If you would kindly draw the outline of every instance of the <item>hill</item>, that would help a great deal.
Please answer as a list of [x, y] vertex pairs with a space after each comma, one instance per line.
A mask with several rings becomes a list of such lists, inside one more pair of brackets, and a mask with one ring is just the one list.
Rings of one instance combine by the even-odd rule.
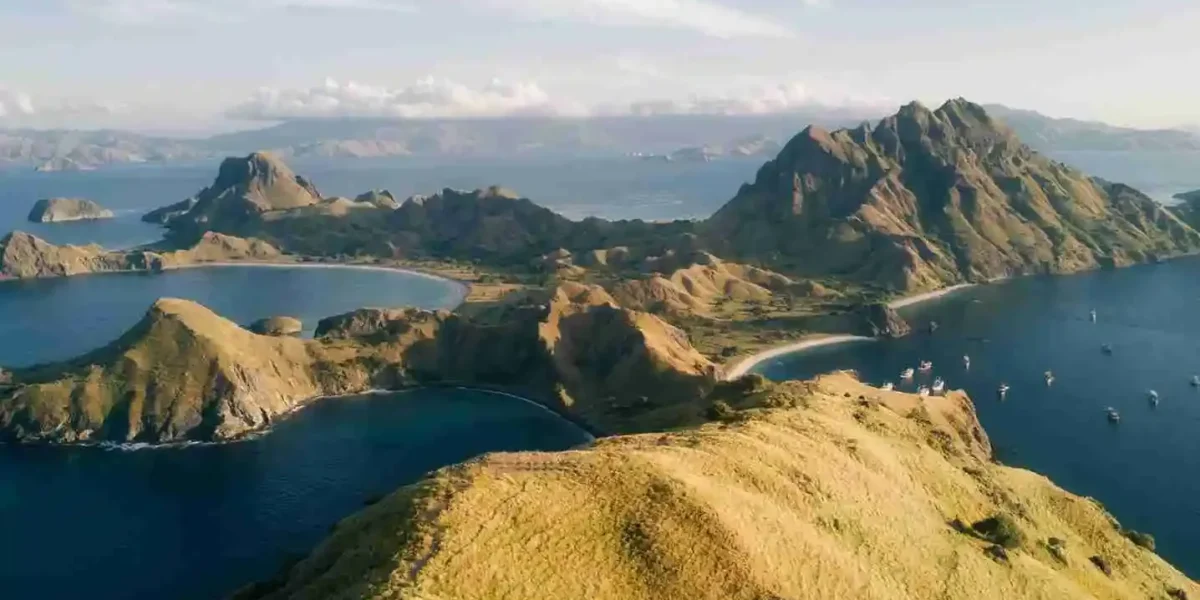
[[1100, 122], [1066, 118], [1053, 118], [1034, 111], [1011, 108], [993, 104], [984, 106], [988, 113], [1001, 120], [1017, 134], [1023, 141], [1039, 151], [1046, 153], [1083, 151], [1090, 152], [1133, 152], [1140, 151], [1163, 152], [1191, 152], [1200, 151], [1200, 135], [1181, 129], [1138, 129], [1115, 126]]
[[1064, 273], [1110, 265], [1123, 265], [1200, 249], [1200, 234], [1149, 198], [1130, 187], [1096, 180], [1036, 153], [978, 105], [955, 99], [933, 112], [915, 102], [875, 125], [830, 132], [811, 126], [799, 134], [706, 224], [706, 239], [721, 257], [759, 260], [784, 273], [834, 275], [908, 291], [1031, 273]]
[[592, 447], [571, 452], [498, 454], [444, 469], [343, 521], [310, 556], [272, 580], [243, 590], [238, 599], [344, 599], [407, 598], [458, 600], [481, 598], [718, 599], [942, 598], [947, 599], [1077, 598], [1106, 599], [1195, 597], [1200, 588], [1151, 552], [1134, 544], [1097, 502], [1067, 493], [1040, 475], [990, 462], [990, 447], [968, 399], [960, 393], [933, 399], [879, 391], [840, 373], [807, 383], [787, 383], [758, 394], [750, 403], [778, 408], [731, 410], [724, 425], [601, 440]]

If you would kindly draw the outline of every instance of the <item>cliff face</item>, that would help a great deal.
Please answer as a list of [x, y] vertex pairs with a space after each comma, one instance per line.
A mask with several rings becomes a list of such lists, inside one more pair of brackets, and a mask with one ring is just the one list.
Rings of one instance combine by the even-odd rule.
[[[1195, 597], [1200, 588], [1162, 560], [1123, 537], [1112, 518], [1096, 502], [1069, 494], [1035, 473], [994, 464], [969, 399], [957, 392], [936, 400], [879, 391], [841, 374], [779, 386], [764, 394], [781, 409], [743, 412], [735, 424], [602, 440], [590, 448], [566, 453], [497, 454], [443, 470], [342, 522], [310, 556], [271, 583], [248, 588], [238, 597], [282, 599], [467, 598], [722, 599], [940, 598], [955, 599], [1105, 599]], [[1014, 524], [1018, 534], [999, 546], [969, 525], [998, 515]], [[1095, 555], [1111, 567], [1107, 576], [1090, 560]]]
[[811, 126], [793, 139], [776, 158], [760, 170], [754, 183], [746, 186], [707, 223], [708, 242], [728, 255], [759, 258], [787, 272], [841, 275], [902, 290], [919, 290], [953, 283], [1040, 272], [1069, 272], [1111, 264], [1126, 264], [1200, 249], [1200, 234], [1147, 197], [1127, 186], [1100, 182], [1035, 153], [977, 105], [957, 99], [932, 112], [914, 103], [875, 126], [829, 132]]
[[93, 201], [79, 198], [51, 198], [37, 201], [28, 216], [28, 220], [32, 222], [47, 223], [86, 220], [96, 220], [113, 218], [114, 214]]

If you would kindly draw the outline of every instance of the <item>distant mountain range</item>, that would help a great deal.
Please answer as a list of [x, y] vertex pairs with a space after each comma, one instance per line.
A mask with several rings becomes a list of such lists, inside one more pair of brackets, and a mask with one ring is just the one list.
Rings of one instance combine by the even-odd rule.
[[[812, 124], [824, 128], [852, 127], [866, 120], [876, 120], [883, 115], [840, 109], [815, 109], [784, 114], [741, 116], [711, 115], [631, 116], [578, 119], [535, 117], [447, 120], [319, 119], [286, 121], [266, 128], [218, 135], [205, 139], [172, 139], [118, 131], [0, 130], [0, 167], [18, 168], [62, 164], [87, 168], [113, 164], [197, 160], [267, 150], [288, 158], [359, 158], [401, 156], [485, 157], [522, 155], [577, 156], [635, 155], [683, 160], [709, 160], [730, 156], [772, 156], [792, 133]], [[1200, 133], [1182, 130], [1138, 130], [1085, 121], [1053, 118], [1034, 112], [994, 105], [986, 107], [1032, 147], [1046, 153], [1074, 151], [1200, 151]]]

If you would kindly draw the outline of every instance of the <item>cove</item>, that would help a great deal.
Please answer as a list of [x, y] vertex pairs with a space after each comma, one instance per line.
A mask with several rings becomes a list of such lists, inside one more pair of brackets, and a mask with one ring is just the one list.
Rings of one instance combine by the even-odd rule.
[[323, 266], [319, 267], [235, 266], [189, 268], [154, 274], [100, 274], [65, 278], [0, 282], [0, 355], [0, 366], [17, 367], [66, 359], [110, 343], [138, 321], [157, 298], [174, 297], [197, 301], [230, 320], [246, 325], [258, 319], [278, 315], [292, 315], [302, 320], [307, 334], [311, 334], [319, 319], [363, 307], [415, 306], [428, 309], [451, 308], [463, 300], [464, 288], [455, 282], [396, 270]]
[[[1027, 278], [973, 288], [902, 310], [918, 332], [904, 339], [823, 347], [766, 361], [753, 369], [771, 379], [803, 379], [834, 370], [853, 369], [868, 383], [899, 382], [899, 373], [923, 360], [933, 361], [934, 369], [903, 390], [942, 376], [950, 388], [968, 391], [1001, 461], [1046, 475], [1067, 490], [1098, 499], [1125, 527], [1154, 534], [1159, 554], [1193, 577], [1200, 576], [1200, 459], [1200, 391], [1188, 383], [1200, 370], [1200, 258], [1187, 258], [1160, 264], [1062, 277]], [[1117, 427], [1105, 421], [1105, 407], [1119, 409], [1123, 420]], [[1146, 398], [1152, 388], [1162, 397], [1156, 408]], [[1003, 381], [1012, 387], [1004, 400], [996, 392]], [[1043, 373], [1054, 371], [1054, 385], [1047, 386]], [[1113, 345], [1111, 357], [1100, 352], [1103, 344]], [[934, 334], [927, 331], [930, 320], [941, 325]], [[964, 368], [962, 355], [971, 355], [970, 369]], [[1090, 322], [1089, 310], [1098, 312], [1098, 322]]]
[[0, 446], [0, 597], [17, 600], [86, 598], [136, 600], [222, 598], [243, 585], [272, 576], [288, 560], [305, 556], [339, 520], [432, 470], [492, 451], [563, 450], [591, 440], [589, 435], [547, 410], [501, 394], [460, 389], [426, 389], [407, 392], [321, 400], [283, 421], [266, 435], [233, 444], [122, 450], [96, 447]]

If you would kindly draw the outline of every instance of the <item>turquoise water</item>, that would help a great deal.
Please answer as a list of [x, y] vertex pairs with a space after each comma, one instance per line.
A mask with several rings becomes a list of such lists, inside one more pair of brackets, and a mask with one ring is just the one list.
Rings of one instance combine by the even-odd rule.
[[[916, 383], [943, 376], [950, 388], [965, 389], [974, 400], [982, 422], [1002, 462], [1040, 472], [1070, 491], [1099, 499], [1127, 527], [1154, 534], [1160, 554], [1192, 576], [1200, 576], [1200, 416], [1200, 390], [1188, 384], [1200, 371], [1200, 258], [1188, 258], [1161, 264], [1057, 278], [1029, 278], [971, 289], [902, 311], [921, 331], [904, 339], [827, 347], [759, 364], [757, 370], [772, 379], [806, 378], [836, 369], [855, 369], [868, 383], [898, 382], [900, 371], [927, 359], [934, 363], [934, 371]], [[1117, 427], [1106, 421], [1104, 408], [1118, 408], [1123, 419]], [[1156, 408], [1146, 398], [1152, 388], [1162, 397]], [[996, 388], [1004, 381], [1012, 387], [1003, 401]], [[1054, 386], [1045, 385], [1044, 371], [1055, 374]], [[971, 355], [971, 369], [963, 369], [962, 355]], [[939, 322], [937, 333], [927, 333], [930, 320]], [[1111, 357], [1100, 352], [1103, 344], [1113, 345]], [[1098, 311], [1098, 322], [1090, 322], [1089, 310]]]

